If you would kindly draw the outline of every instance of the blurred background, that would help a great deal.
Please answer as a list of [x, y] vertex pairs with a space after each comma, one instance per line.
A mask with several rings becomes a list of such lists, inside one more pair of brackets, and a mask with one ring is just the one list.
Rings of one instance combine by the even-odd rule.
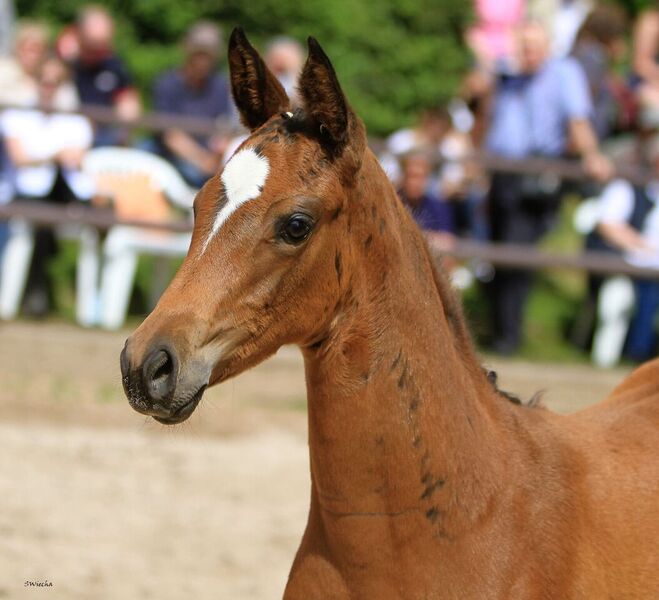
[[309, 493], [304, 376], [300, 352], [287, 346], [265, 364], [210, 392], [188, 422], [171, 430], [133, 413], [123, 396], [117, 359], [126, 337], [157, 302], [188, 249], [194, 193], [226, 162], [245, 136], [230, 95], [225, 43], [234, 25], [242, 26], [297, 105], [296, 80], [306, 56], [306, 36], [315, 35], [331, 58], [350, 102], [367, 125], [371, 147], [462, 297], [484, 363], [499, 371], [501, 387], [527, 398], [543, 388], [548, 407], [567, 413], [603, 398], [635, 364], [656, 356], [659, 297], [659, 4], [651, 1], [539, 0], [275, 1], [106, 1], [0, 0], [0, 439], [4, 456], [0, 477], [0, 599], [47, 595], [57, 598], [279, 598], [306, 520]]

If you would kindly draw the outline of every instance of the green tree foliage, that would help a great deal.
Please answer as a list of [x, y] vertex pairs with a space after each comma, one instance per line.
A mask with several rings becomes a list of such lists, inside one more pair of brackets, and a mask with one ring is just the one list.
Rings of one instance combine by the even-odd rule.
[[633, 17], [643, 10], [650, 8], [653, 8], [657, 5], [656, 0], [619, 0], [615, 2], [611, 1], [609, 3], [613, 4], [617, 4], [624, 8], [629, 15]]
[[[372, 134], [384, 134], [412, 121], [420, 108], [436, 104], [455, 93], [460, 78], [469, 64], [469, 56], [462, 42], [462, 33], [470, 16], [470, 2], [455, 0], [310, 0], [301, 3], [296, 0], [184, 0], [107, 0], [103, 3], [118, 19], [118, 46], [146, 97], [156, 74], [180, 60], [179, 39], [192, 23], [201, 18], [219, 22], [227, 35], [235, 25], [241, 25], [256, 45], [261, 46], [272, 36], [289, 35], [303, 42], [309, 34], [317, 37], [332, 59], [352, 104], [365, 119]], [[45, 19], [56, 28], [72, 20], [77, 10], [87, 2], [80, 0], [16, 0], [16, 8], [20, 16]]]

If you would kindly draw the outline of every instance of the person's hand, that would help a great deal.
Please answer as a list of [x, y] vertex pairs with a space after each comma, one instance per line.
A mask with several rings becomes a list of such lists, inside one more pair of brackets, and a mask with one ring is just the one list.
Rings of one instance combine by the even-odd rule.
[[446, 232], [441, 232], [427, 231], [426, 235], [429, 242], [432, 246], [440, 251], [445, 251], [453, 249], [456, 243], [456, 237], [452, 233]]
[[113, 198], [110, 194], [102, 193], [97, 193], [92, 196], [91, 201], [91, 205], [97, 208], [111, 208], [113, 204]]
[[220, 166], [221, 157], [209, 151], [200, 151], [198, 154], [198, 158], [196, 162], [200, 170], [204, 172], [209, 175], [213, 175], [219, 170]]
[[659, 254], [659, 247], [655, 244], [651, 243], [643, 238], [641, 238], [636, 246], [631, 250], [633, 251], [646, 256], [653, 256]]
[[131, 122], [136, 120], [141, 116], [142, 110], [141, 102], [138, 93], [132, 89], [128, 89], [119, 94], [115, 102], [115, 111], [119, 120], [126, 122]]
[[210, 138], [209, 143], [209, 147], [210, 151], [217, 155], [218, 157], [222, 158], [224, 155], [229, 145], [231, 138], [228, 136], [221, 134], [215, 134]]
[[56, 154], [55, 159], [64, 169], [73, 170], [79, 170], [85, 151], [77, 148], [69, 148], [61, 150]]
[[459, 201], [464, 200], [467, 194], [467, 183], [465, 179], [461, 179], [457, 181], [445, 181], [440, 187], [440, 195], [444, 198], [452, 200], [457, 200]]
[[609, 180], [613, 177], [615, 170], [613, 163], [607, 156], [598, 151], [594, 151], [585, 155], [582, 160], [583, 167], [587, 174], [599, 182], [604, 182]]

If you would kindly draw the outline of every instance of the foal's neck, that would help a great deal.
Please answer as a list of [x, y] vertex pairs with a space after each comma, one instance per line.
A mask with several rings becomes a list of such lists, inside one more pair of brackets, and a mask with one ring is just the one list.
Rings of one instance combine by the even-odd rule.
[[360, 232], [352, 226], [350, 248], [343, 248], [345, 294], [324, 340], [304, 351], [309, 401], [309, 429], [312, 481], [312, 508], [328, 518], [381, 516], [393, 519], [420, 513], [428, 529], [438, 535], [451, 535], [467, 529], [488, 509], [503, 467], [503, 444], [497, 423], [505, 401], [495, 395], [473, 353], [453, 296], [433, 269], [425, 241], [385, 181], [379, 189], [356, 189], [354, 202], [362, 202], [371, 227]]

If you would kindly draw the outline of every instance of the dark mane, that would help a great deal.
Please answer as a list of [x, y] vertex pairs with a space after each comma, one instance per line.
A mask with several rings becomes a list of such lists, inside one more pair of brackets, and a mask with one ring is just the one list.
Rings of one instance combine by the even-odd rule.
[[484, 367], [483, 369], [489, 382], [491, 383], [496, 393], [513, 403], [531, 408], [541, 407], [542, 405], [543, 391], [538, 391], [533, 394], [526, 404], [516, 395], [499, 388], [497, 383], [498, 375], [496, 371]]
[[[473, 359], [470, 363], [479, 364], [460, 300], [441, 269], [437, 267], [437, 261], [433, 258], [426, 240], [425, 246], [433, 274], [433, 279], [443, 307], [445, 317], [454, 336], [459, 350], [463, 356]], [[541, 406], [543, 392], [537, 391], [525, 404], [517, 395], [500, 389], [497, 384], [498, 377], [497, 372], [484, 367], [480, 367], [496, 394], [514, 404], [532, 408]]]

